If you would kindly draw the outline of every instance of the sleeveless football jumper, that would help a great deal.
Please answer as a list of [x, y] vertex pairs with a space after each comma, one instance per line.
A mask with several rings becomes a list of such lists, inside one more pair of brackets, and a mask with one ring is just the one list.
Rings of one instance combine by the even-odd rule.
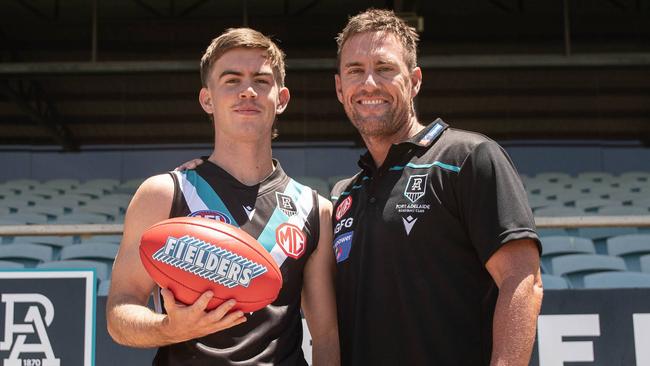
[[253, 186], [246, 186], [212, 162], [206, 161], [194, 170], [171, 172], [175, 186], [170, 217], [189, 216], [200, 216], [222, 221], [238, 227], [257, 239], [276, 261], [283, 277], [283, 285], [277, 298], [273, 303], [258, 311], [246, 315], [247, 321], [243, 324], [200, 338], [159, 348], [152, 365], [292, 365], [307, 365], [301, 348], [302, 340], [302, 322], [300, 312], [301, 292], [304, 266], [317, 244], [319, 235], [319, 218], [318, 197], [315, 191], [293, 180], [285, 174], [278, 162], [274, 160], [275, 170], [262, 182]]

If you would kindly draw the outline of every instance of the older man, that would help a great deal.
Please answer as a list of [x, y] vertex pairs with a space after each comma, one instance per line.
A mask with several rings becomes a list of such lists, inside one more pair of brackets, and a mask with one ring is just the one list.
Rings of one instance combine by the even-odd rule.
[[418, 34], [390, 11], [372, 9], [351, 18], [338, 37], [338, 72], [335, 78], [337, 95], [349, 119], [359, 132], [369, 151], [358, 161], [362, 170], [352, 178], [341, 181], [334, 188], [334, 243], [337, 260], [336, 284], [342, 365], [528, 365], [542, 296], [539, 262], [540, 245], [524, 190], [513, 164], [501, 147], [485, 136], [452, 128], [440, 118], [423, 125], [417, 117], [413, 102], [422, 84], [422, 71], [417, 65], [416, 51]]

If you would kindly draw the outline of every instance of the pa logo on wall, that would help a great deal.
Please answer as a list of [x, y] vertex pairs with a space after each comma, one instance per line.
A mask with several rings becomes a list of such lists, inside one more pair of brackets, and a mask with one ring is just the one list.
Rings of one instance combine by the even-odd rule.
[[94, 364], [94, 316], [95, 312], [94, 273], [89, 270], [74, 271], [0, 271], [0, 366], [90, 366]]

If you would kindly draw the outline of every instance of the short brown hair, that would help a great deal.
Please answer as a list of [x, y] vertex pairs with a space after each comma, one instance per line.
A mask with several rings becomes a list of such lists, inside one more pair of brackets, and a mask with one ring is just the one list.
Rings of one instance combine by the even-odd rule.
[[360, 33], [369, 32], [391, 32], [400, 42], [404, 50], [404, 60], [410, 71], [417, 66], [417, 44], [419, 40], [419, 36], [415, 29], [408, 25], [391, 10], [377, 9], [371, 8], [349, 19], [344, 29], [337, 35], [336, 39], [338, 47], [337, 54], [337, 64], [340, 69], [340, 58], [341, 52], [346, 41], [353, 36]]
[[269, 62], [270, 61], [276, 83], [282, 87], [284, 86], [285, 72], [284, 53], [270, 38], [255, 30], [248, 28], [230, 28], [219, 36], [212, 40], [201, 59], [200, 66], [201, 81], [204, 87], [207, 87], [207, 83], [213, 64], [224, 54], [228, 51], [236, 48], [261, 49], [266, 51]]

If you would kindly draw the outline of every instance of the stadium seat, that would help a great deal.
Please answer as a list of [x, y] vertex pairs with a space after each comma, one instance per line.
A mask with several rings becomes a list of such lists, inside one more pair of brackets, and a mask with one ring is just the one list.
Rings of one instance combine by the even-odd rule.
[[609, 255], [622, 257], [625, 260], [627, 268], [631, 271], [641, 271], [639, 257], [645, 254], [650, 254], [650, 235], [644, 234], [633, 234], [631, 235], [624, 235], [608, 238], [606, 242], [607, 252]]
[[629, 171], [631, 172], [626, 172], [619, 175], [618, 179], [619, 179], [627, 181], [650, 181], [650, 172], [638, 171]]
[[0, 206], [4, 207], [21, 208], [19, 207], [32, 206], [38, 204], [42, 204], [46, 202], [46, 199], [40, 196], [33, 195], [29, 194], [21, 194], [12, 197], [8, 197], [0, 200]]
[[4, 260], [0, 260], [0, 270], [13, 269], [21, 269], [26, 268], [24, 264], [12, 261]]
[[574, 207], [561, 207], [547, 207], [538, 209], [533, 212], [536, 217], [560, 217], [585, 216], [586, 214], [584, 211]]
[[593, 242], [589, 239], [570, 236], [549, 236], [547, 237], [542, 237], [541, 240], [543, 248], [543, 253], [541, 259], [542, 270], [543, 269], [545, 273], [554, 273], [551, 260], [557, 256], [569, 254], [597, 254]]
[[13, 210], [12, 208], [8, 207], [4, 207], [0, 206], [0, 217], [10, 214]]
[[591, 198], [587, 199], [578, 199], [574, 201], [574, 206], [587, 212], [596, 212], [601, 207], [606, 206], [610, 206], [620, 204], [620, 201], [598, 198]]
[[88, 202], [94, 200], [91, 196], [83, 194], [79, 194], [73, 193], [75, 191], [70, 191], [63, 195], [55, 198], [62, 203], [66, 203], [72, 207], [76, 207], [77, 206], [86, 204]]
[[95, 236], [85, 237], [81, 237], [81, 242], [82, 244], [91, 243], [114, 243], [118, 244], [121, 242], [122, 236], [123, 235], [93, 235]]
[[83, 206], [80, 206], [74, 209], [73, 212], [78, 213], [86, 212], [89, 213], [93, 213], [103, 215], [110, 219], [114, 219], [122, 213], [121, 209], [118, 205], [98, 204], [94, 202], [90, 202]]
[[119, 245], [114, 243], [107, 243], [93, 242], [91, 243], [86, 243], [68, 246], [62, 249], [60, 255], [60, 260], [79, 259], [90, 259], [100, 261], [106, 263], [112, 263], [119, 249]]
[[16, 212], [2, 217], [8, 219], [15, 220], [23, 224], [28, 224], [32, 225], [35, 224], [44, 224], [48, 223], [48, 219], [47, 215], [36, 213], [28, 213], [30, 212], [24, 213]]
[[80, 187], [96, 187], [111, 191], [116, 187], [120, 185], [120, 181], [116, 179], [104, 178], [102, 179], [94, 179], [88, 180], [82, 183]]
[[76, 187], [80, 184], [78, 180], [74, 179], [65, 179], [53, 179], [43, 182], [42, 186], [65, 191], [68, 191]]
[[639, 260], [641, 272], [648, 273], [650, 273], [650, 254], [646, 254], [639, 257]]
[[17, 236], [13, 238], [12, 243], [30, 243], [44, 245], [59, 249], [69, 245], [73, 245], [74, 238], [71, 236]]
[[623, 204], [630, 204], [634, 205], [634, 203], [643, 199], [647, 197], [647, 196], [639, 192], [619, 191], [614, 191], [607, 196], [611, 199], [619, 200]]
[[100, 296], [108, 296], [108, 295], [110, 288], [111, 280], [109, 279], [103, 279], [105, 280], [101, 280], [98, 286], [97, 291], [97, 295]]
[[110, 266], [107, 264], [102, 262], [91, 260], [61, 260], [57, 261], [51, 261], [38, 264], [36, 268], [43, 269], [55, 269], [59, 270], [80, 269], [95, 269], [96, 279], [98, 280], [102, 280], [110, 278]]
[[128, 206], [133, 196], [128, 194], [108, 194], [93, 201], [94, 204], [101, 205], [117, 206], [124, 212]]
[[33, 179], [16, 179], [14, 180], [10, 180], [6, 181], [3, 185], [4, 187], [15, 188], [22, 191], [25, 190], [30, 190], [42, 184], [38, 181]]
[[534, 177], [536, 181], [558, 182], [562, 182], [571, 181], [572, 177], [568, 174], [560, 172], [541, 172], [543, 173], [539, 173]]
[[78, 212], [80, 213], [72, 213], [64, 215], [58, 217], [54, 223], [59, 224], [104, 224], [108, 221], [106, 216], [98, 214], [90, 213]]
[[548, 236], [565, 236], [569, 233], [563, 228], [537, 228], [536, 231], [538, 234], [540, 238]]
[[542, 274], [542, 280], [544, 289], [556, 290], [557, 289], [569, 289], [569, 283], [565, 279], [561, 277], [548, 274]]
[[127, 194], [131, 195], [135, 193], [138, 187], [144, 182], [145, 178], [134, 178], [136, 179], [131, 179], [124, 182], [117, 186], [114, 190], [116, 193]]
[[584, 288], [591, 289], [603, 289], [626, 288], [650, 288], [650, 273], [630, 272], [604, 272], [602, 273], [596, 273], [587, 275], [583, 277], [584, 284]]
[[622, 235], [633, 234], [637, 234], [638, 232], [637, 228], [631, 227], [588, 227], [586, 228], [578, 228], [577, 233], [578, 236], [591, 239], [595, 244], [597, 253], [602, 254], [606, 254], [606, 240], [611, 237]]
[[626, 271], [625, 263], [623, 259], [618, 257], [604, 255], [590, 254], [569, 254], [552, 258], [551, 262], [551, 266], [553, 270], [552, 275], [563, 276], [567, 278], [573, 288], [583, 288], [583, 277], [588, 274], [593, 273], [607, 271]]
[[17, 209], [17, 213], [34, 213], [46, 215], [49, 217], [55, 218], [66, 213], [66, 208], [62, 206], [57, 205], [45, 204], [37, 204], [39, 205], [21, 207]]
[[33, 189], [27, 192], [28, 194], [42, 197], [43, 198], [49, 198], [56, 197], [62, 194], [62, 191], [61, 191], [54, 189], [40, 186]]
[[0, 245], [0, 259], [18, 262], [23, 264], [27, 267], [33, 267], [39, 263], [49, 261], [53, 259], [53, 249], [47, 246], [29, 243], [19, 243], [13, 244]]
[[109, 192], [109, 190], [107, 190], [101, 187], [91, 186], [85, 187], [87, 186], [80, 186], [68, 192], [68, 194], [73, 194], [87, 196], [94, 199], [94, 198], [98, 198], [103, 196]]
[[639, 207], [643, 207], [650, 208], [650, 197], [648, 197], [648, 194], [644, 194], [645, 197], [631, 202], [633, 206], [634, 205]]
[[537, 209], [547, 207], [555, 206], [560, 206], [564, 205], [560, 202], [553, 200], [551, 200], [541, 196], [531, 194], [531, 195], [528, 196], [528, 201], [530, 208], [534, 210]]
[[596, 182], [603, 182], [610, 181], [614, 180], [614, 176], [612, 174], [605, 172], [595, 171], [591, 171], [593, 172], [582, 172], [577, 174], [576, 179], [578, 180]]
[[599, 208], [597, 212], [598, 215], [609, 216], [617, 216], [640, 215], [650, 215], [650, 210], [645, 207], [631, 206], [616, 205], [612, 206], [604, 206]]

